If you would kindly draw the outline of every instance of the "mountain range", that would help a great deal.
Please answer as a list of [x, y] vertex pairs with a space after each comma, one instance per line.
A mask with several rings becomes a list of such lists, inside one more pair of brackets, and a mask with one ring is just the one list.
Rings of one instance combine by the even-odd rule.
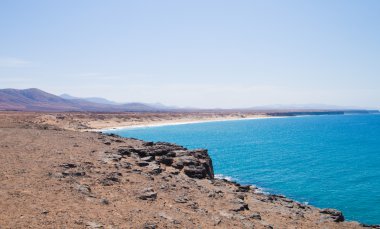
[[29, 89], [25, 89], [21, 90], [17, 89], [0, 89], [0, 110], [32, 111], [83, 111], [108, 112], [147, 111], [152, 111], [169, 110], [164, 106], [159, 108], [142, 103], [130, 103], [120, 104], [101, 98], [78, 98], [66, 94], [61, 96], [59, 96], [48, 93], [36, 88]]
[[275, 105], [235, 109], [208, 109], [186, 108], [180, 108], [171, 106], [167, 106], [159, 103], [141, 103], [137, 102], [131, 103], [118, 103], [104, 98], [96, 97], [83, 98], [72, 96], [68, 94], [63, 94], [59, 96], [46, 92], [36, 88], [31, 88], [29, 89], [0, 89], [0, 110], [25, 111], [79, 111], [102, 112], [140, 112], [185, 111], [243, 111], [271, 112], [278, 111], [313, 111], [317, 110], [332, 111], [367, 111], [366, 109], [318, 104], [292, 105]]

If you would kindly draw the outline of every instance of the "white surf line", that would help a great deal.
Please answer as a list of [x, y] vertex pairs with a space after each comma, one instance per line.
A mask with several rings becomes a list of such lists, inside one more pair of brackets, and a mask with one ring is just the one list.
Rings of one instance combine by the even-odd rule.
[[108, 131], [126, 129], [124, 130], [130, 129], [134, 129], [156, 127], [168, 126], [183, 125], [191, 124], [204, 123], [219, 122], [234, 121], [251, 120], [268, 119], [281, 118], [296, 117], [294, 116], [271, 116], [263, 117], [265, 116], [261, 117], [257, 117], [241, 118], [226, 119], [206, 120], [198, 120], [182, 122], [178, 122], [158, 123], [147, 124], [137, 125], [123, 126], [117, 127], [113, 127], [101, 129], [94, 130], [92, 131], [99, 132]]

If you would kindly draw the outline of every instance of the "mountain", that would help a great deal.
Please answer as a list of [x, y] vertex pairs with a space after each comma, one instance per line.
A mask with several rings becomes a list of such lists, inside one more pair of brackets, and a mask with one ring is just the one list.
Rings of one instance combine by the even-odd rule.
[[93, 102], [78, 98], [66, 99], [43, 91], [35, 88], [21, 90], [15, 89], [0, 89], [0, 110], [34, 111], [86, 111], [109, 112], [139, 111], [158, 111], [161, 110], [142, 103], [130, 103], [117, 105], [100, 103]]
[[85, 98], [75, 97], [68, 94], [63, 94], [59, 96], [61, 97], [61, 98], [69, 100], [85, 100], [89, 102], [104, 104], [115, 105], [120, 105], [120, 103], [117, 103], [113, 101], [108, 100], [104, 98], [96, 97], [91, 97]]
[[124, 104], [115, 102], [104, 98], [97, 97], [93, 97], [83, 98], [72, 96], [68, 94], [63, 94], [59, 97], [69, 100], [84, 100], [90, 102], [102, 104], [115, 105], [126, 106], [131, 106], [137, 108], [144, 108], [142, 107], [143, 105], [145, 110], [147, 107], [156, 109], [157, 110], [169, 110], [178, 109], [178, 107], [172, 106], [167, 106], [163, 104], [159, 103], [128, 103]]

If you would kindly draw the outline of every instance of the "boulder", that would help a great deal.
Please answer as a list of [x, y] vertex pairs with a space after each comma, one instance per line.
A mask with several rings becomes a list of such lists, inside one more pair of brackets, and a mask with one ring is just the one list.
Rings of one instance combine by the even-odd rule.
[[206, 178], [207, 175], [206, 170], [204, 167], [200, 166], [189, 166], [184, 168], [184, 173], [188, 176], [192, 178], [196, 178], [201, 179]]
[[328, 208], [320, 210], [320, 213], [329, 215], [329, 219], [330, 218], [335, 222], [343, 222], [345, 220], [343, 215], [342, 212], [335, 209], [331, 209]]
[[157, 162], [161, 163], [162, 164], [168, 165], [169, 166], [173, 164], [174, 159], [172, 157], [164, 156], [160, 156], [162, 157], [158, 157], [156, 158]]

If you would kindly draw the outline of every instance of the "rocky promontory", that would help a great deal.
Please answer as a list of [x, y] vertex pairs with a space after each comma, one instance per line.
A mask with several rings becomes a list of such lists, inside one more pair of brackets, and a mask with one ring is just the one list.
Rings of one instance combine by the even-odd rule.
[[58, 128], [53, 125], [42, 125], [30, 122], [16, 116], [0, 118], [0, 178], [0, 228], [362, 228], [366, 226], [355, 222], [345, 222], [342, 212], [332, 209], [319, 209], [290, 199], [280, 195], [266, 195], [254, 186], [247, 186], [226, 180], [215, 178], [211, 159], [205, 149], [190, 150], [178, 145], [162, 142], [149, 142], [98, 133], [70, 131]]

